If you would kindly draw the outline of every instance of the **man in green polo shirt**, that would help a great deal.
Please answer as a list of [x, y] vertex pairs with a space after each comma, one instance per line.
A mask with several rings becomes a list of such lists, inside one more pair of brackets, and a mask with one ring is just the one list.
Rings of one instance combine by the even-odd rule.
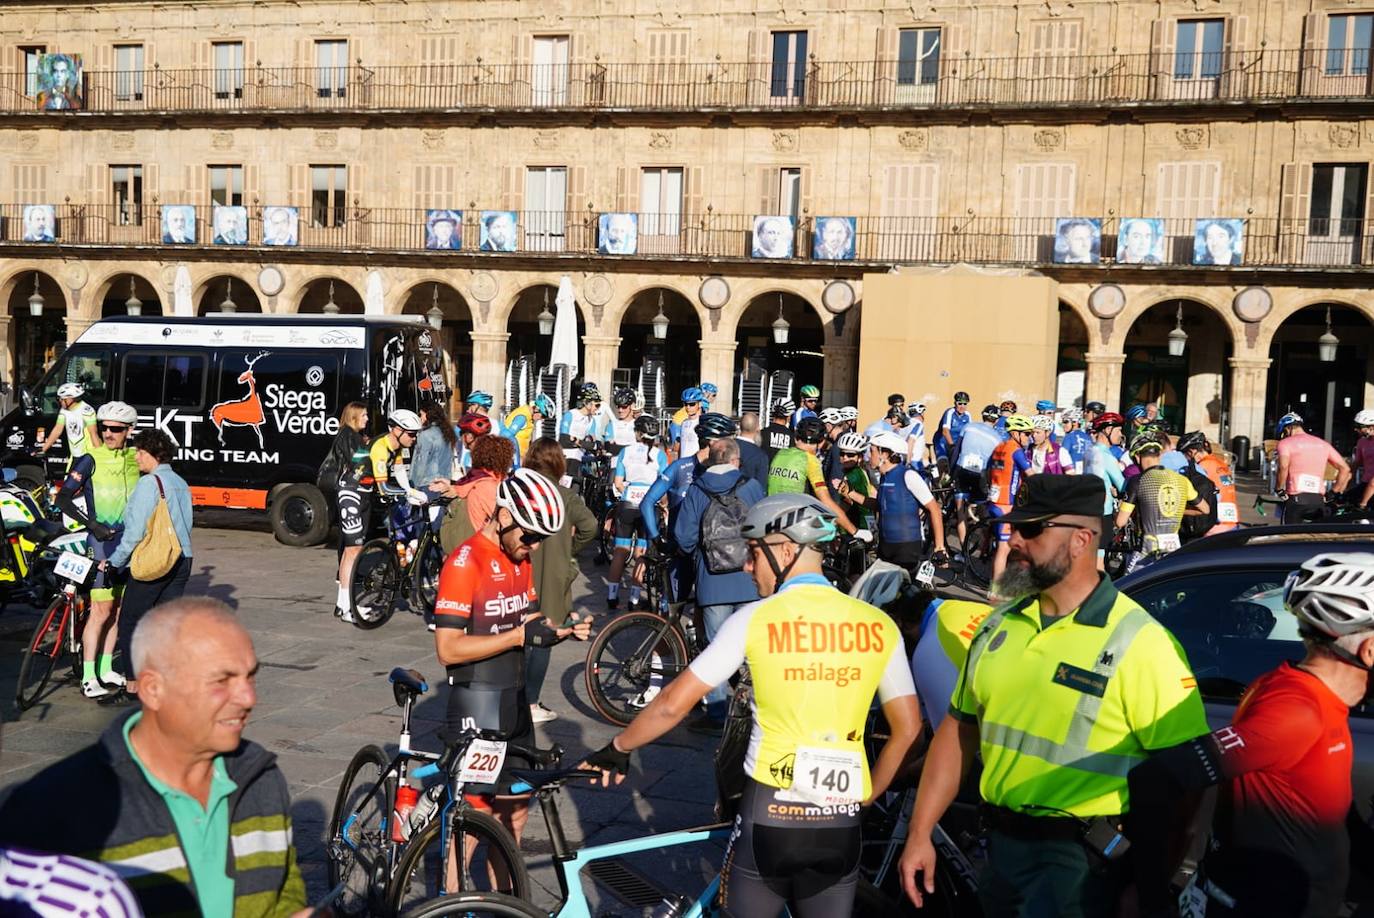
[[988, 915], [1111, 916], [1129, 875], [1119, 826], [1129, 808], [1127, 773], [1153, 751], [1166, 749], [1207, 731], [1203, 706], [1184, 653], [1169, 632], [1095, 569], [1104, 487], [1096, 476], [1043, 476], [1027, 478], [1015, 508], [1003, 518], [1012, 528], [1008, 566], [992, 592], [1015, 599], [993, 611], [975, 635], [949, 709], [928, 751], [900, 871], [904, 888], [917, 906], [935, 888], [932, 829], [954, 798], [977, 753], [984, 764], [980, 787], [990, 828], [987, 866], [979, 881], [979, 897]]

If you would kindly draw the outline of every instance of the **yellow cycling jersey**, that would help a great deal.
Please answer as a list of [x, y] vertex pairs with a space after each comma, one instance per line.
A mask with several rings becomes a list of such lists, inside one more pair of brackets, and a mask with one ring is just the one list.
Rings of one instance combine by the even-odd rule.
[[372, 474], [375, 485], [379, 488], [391, 478], [391, 469], [398, 466], [403, 466], [402, 451], [399, 447], [393, 450], [386, 435], [378, 437], [369, 450]]
[[721, 685], [747, 660], [753, 678], [754, 720], [744, 771], [757, 782], [776, 788], [793, 788], [803, 776], [794, 773], [798, 761], [850, 761], [854, 774], [862, 776], [849, 791], [854, 800], [866, 798], [872, 789], [862, 742], [867, 714], [875, 694], [882, 703], [916, 693], [896, 622], [877, 608], [839, 592], [817, 573], [793, 577], [774, 595], [736, 610], [726, 621], [708, 648], [690, 666], [691, 673], [709, 685]]

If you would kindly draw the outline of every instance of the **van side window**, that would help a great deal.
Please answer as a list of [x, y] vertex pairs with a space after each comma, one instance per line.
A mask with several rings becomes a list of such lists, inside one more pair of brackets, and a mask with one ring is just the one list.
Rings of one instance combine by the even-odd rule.
[[124, 360], [124, 381], [123, 400], [136, 407], [150, 408], [163, 407], [177, 407], [198, 408], [203, 406], [206, 357], [200, 354], [169, 354], [141, 352], [127, 354]]
[[202, 398], [206, 361], [202, 355], [173, 355], [168, 357], [164, 379], [163, 404], [167, 406], [198, 408], [202, 406]]
[[86, 392], [83, 401], [94, 406], [99, 406], [110, 399], [109, 388], [111, 353], [107, 350], [97, 350], [88, 348], [70, 349], [58, 365], [58, 370], [46, 379], [40, 394], [41, 412], [45, 415], [57, 414], [58, 408], [56, 395], [57, 387], [68, 382], [78, 382], [84, 386]]

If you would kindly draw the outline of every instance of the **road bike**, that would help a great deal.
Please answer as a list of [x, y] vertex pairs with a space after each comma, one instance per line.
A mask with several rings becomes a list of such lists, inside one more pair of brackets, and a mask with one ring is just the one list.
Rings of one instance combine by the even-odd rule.
[[354, 624], [365, 630], [379, 628], [404, 604], [412, 613], [428, 617], [432, 614], [437, 595], [438, 580], [445, 558], [437, 527], [449, 499], [437, 497], [402, 520], [393, 511], [395, 502], [383, 499], [378, 505], [385, 518], [387, 535], [368, 540], [363, 546], [355, 562], [350, 585], [350, 594], [354, 612]]
[[613, 492], [611, 475], [612, 470], [611, 458], [596, 441], [585, 441], [577, 485], [582, 500], [598, 520], [598, 533], [596, 557], [596, 563], [609, 563], [614, 550], [614, 530], [617, 501]]
[[[79, 680], [81, 675], [82, 651], [81, 638], [89, 608], [86, 590], [94, 575], [94, 562], [83, 554], [86, 544], [85, 532], [64, 533], [59, 530], [39, 542], [35, 555], [39, 567], [64, 583], [39, 617], [38, 623], [26, 646], [17, 681], [15, 698], [17, 710], [26, 711], [40, 699], [54, 674], [65, 664], [70, 667], [61, 679]], [[81, 551], [72, 551], [78, 545]]]
[[[344, 773], [326, 833], [329, 886], [344, 885], [336, 910], [344, 915], [396, 915], [418, 903], [453, 892], [484, 890], [528, 898], [531, 891], [529, 876], [515, 840], [496, 818], [474, 807], [461, 795], [464, 783], [488, 783], [507, 753], [538, 765], [558, 762], [563, 750], [529, 750], [489, 739], [480, 731], [466, 730], [448, 740], [443, 754], [411, 749], [410, 717], [416, 699], [429, 690], [422, 674], [398, 667], [388, 675], [396, 702], [403, 710], [397, 754], [390, 757], [374, 744], [358, 750]], [[401, 788], [414, 780], [441, 775], [444, 779], [420, 793], [408, 815], [398, 804]]]

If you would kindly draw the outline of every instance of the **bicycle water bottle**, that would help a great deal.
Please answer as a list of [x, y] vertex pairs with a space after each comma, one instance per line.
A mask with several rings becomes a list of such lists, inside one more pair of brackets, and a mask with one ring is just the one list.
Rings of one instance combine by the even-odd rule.
[[687, 908], [690, 904], [690, 900], [682, 896], [670, 896], [666, 897], [657, 905], [652, 913], [652, 918], [678, 918], [685, 913]]
[[409, 833], [412, 837], [422, 830], [439, 808], [440, 800], [446, 787], [441, 783], [429, 788], [420, 796], [409, 817]]
[[418, 791], [408, 784], [402, 784], [397, 788], [391, 830], [391, 841], [402, 844], [408, 840], [410, 833], [409, 819], [416, 805], [419, 795]]

